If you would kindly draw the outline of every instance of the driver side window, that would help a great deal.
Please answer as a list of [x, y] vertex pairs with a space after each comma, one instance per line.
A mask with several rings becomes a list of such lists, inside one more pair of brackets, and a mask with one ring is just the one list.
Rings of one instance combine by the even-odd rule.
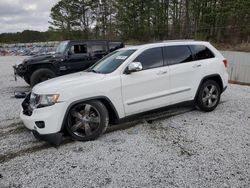
[[159, 67], [163, 66], [163, 57], [162, 48], [160, 47], [156, 47], [158, 48], [153, 48], [146, 50], [139, 55], [134, 61], [135, 62], [140, 62], [142, 64], [143, 70]]
[[74, 44], [76, 45], [72, 45], [70, 48], [70, 52], [73, 54], [86, 54], [87, 52], [87, 44]]

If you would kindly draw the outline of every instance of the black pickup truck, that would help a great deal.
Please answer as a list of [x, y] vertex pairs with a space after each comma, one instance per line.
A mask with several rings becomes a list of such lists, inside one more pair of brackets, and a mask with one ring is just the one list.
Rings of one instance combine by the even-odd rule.
[[72, 40], [68, 41], [64, 41], [59, 44], [55, 53], [42, 55], [32, 56], [24, 60], [21, 64], [13, 66], [14, 70], [15, 77], [17, 75], [21, 77], [29, 84], [33, 87], [36, 84], [55, 77], [76, 72], [84, 70], [88, 68], [104, 56], [111, 52], [124, 47], [124, 43], [120, 41], [94, 40], [77, 40], [75, 41]]

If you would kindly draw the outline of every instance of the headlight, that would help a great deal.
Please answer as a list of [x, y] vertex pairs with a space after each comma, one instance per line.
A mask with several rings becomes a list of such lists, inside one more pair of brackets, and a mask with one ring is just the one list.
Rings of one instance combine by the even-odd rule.
[[26, 64], [28, 63], [24, 60], [23, 62], [17, 65], [17, 68], [20, 70], [25, 70], [26, 68]]
[[53, 105], [58, 102], [59, 96], [59, 94], [45, 95], [39, 95], [32, 93], [31, 92], [30, 101], [30, 106], [32, 109], [39, 108], [40, 108]]

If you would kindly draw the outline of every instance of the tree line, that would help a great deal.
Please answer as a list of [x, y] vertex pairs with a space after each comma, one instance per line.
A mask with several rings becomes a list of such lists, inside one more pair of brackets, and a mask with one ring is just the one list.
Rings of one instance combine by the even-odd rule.
[[[128, 41], [133, 41], [142, 42], [163, 40], [172, 39], [196, 39], [207, 40], [218, 43], [235, 43], [250, 42], [250, 0], [128, 0], [61, 0], [52, 7], [50, 16], [51, 18], [49, 30], [41, 35], [46, 36], [44, 40], [49, 39], [56, 40], [84, 38], [85, 39], [115, 39], [119, 38]], [[0, 43], [2, 38], [0, 34]]]
[[250, 0], [128, 0], [60, 0], [51, 10], [51, 25], [54, 30], [61, 31], [67, 35], [74, 31], [81, 31], [84, 38], [112, 38], [117, 37], [126, 40], [133, 40], [144, 41], [170, 39], [187, 38], [195, 38], [220, 42], [240, 42], [249, 40], [250, 30]]
[[63, 40], [63, 38], [58, 32], [50, 31], [43, 32], [27, 30], [22, 31], [24, 32], [10, 33], [4, 33], [0, 34], [0, 43], [26, 43], [39, 42], [56, 41]]

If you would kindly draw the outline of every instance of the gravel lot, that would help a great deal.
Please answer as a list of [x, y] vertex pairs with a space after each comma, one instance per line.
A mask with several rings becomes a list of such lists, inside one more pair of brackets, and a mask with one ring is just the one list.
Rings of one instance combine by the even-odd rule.
[[137, 121], [118, 126], [117, 130], [111, 130], [96, 141], [86, 142], [74, 142], [67, 140], [58, 148], [51, 147], [44, 142], [38, 141], [24, 127], [19, 118], [19, 106], [22, 100], [13, 98], [13, 91], [18, 90], [28, 91], [29, 87], [20, 79], [15, 83], [11, 66], [17, 61], [21, 61], [22, 57], [0, 57], [0, 164], [0, 187], [88, 187], [250, 187], [250, 87], [246, 86], [230, 85], [227, 91], [223, 94], [221, 103], [214, 112], [206, 113], [195, 110], [191, 107], [176, 108], [164, 111]]

